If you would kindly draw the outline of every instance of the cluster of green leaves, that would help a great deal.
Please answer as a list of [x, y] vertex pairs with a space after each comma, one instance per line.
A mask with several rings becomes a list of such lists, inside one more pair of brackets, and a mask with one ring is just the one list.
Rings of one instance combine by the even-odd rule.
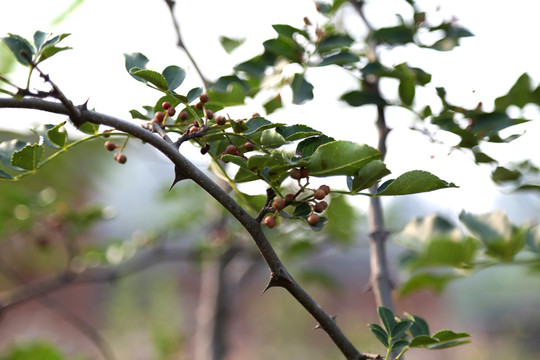
[[[33, 36], [32, 42], [19, 35], [14, 34], [10, 34], [6, 37], [3, 37], [2, 40], [13, 54], [18, 63], [30, 68], [26, 90], [28, 88], [32, 71], [37, 65], [62, 51], [70, 49], [70, 47], [59, 47], [58, 44], [70, 34], [66, 33], [54, 36], [52, 34], [41, 31], [36, 31]], [[0, 80], [11, 84], [11, 82], [6, 78], [0, 75]], [[16, 95], [6, 90], [0, 88], [0, 92], [6, 93], [10, 95]]]
[[400, 353], [393, 359], [397, 360], [401, 358], [405, 352], [412, 348], [422, 348], [432, 350], [448, 348], [468, 343], [471, 340], [465, 339], [471, 336], [467, 333], [462, 332], [458, 333], [448, 330], [439, 330], [431, 336], [427, 322], [420, 317], [406, 313], [404, 318], [399, 318], [395, 316], [392, 310], [382, 306], [378, 308], [378, 314], [382, 322], [383, 326], [373, 323], [368, 325], [371, 331], [387, 350], [385, 360], [389, 359], [392, 353]]
[[424, 289], [430, 289], [437, 292], [442, 291], [449, 282], [490, 266], [512, 262], [525, 264], [534, 268], [540, 267], [540, 240], [537, 227], [525, 226], [513, 226], [503, 212], [498, 211], [492, 213], [480, 215], [462, 212], [458, 218], [471, 235], [465, 235], [461, 229], [441, 216], [433, 215], [423, 218], [415, 219], [408, 224], [401, 233], [396, 235], [396, 241], [408, 248], [408, 253], [402, 258], [402, 264], [414, 274], [400, 287], [400, 295], [406, 295]]

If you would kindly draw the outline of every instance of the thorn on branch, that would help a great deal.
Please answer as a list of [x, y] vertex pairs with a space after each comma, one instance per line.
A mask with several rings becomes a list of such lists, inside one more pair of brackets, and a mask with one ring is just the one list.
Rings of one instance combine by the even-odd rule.
[[[318, 323], [313, 329], [313, 330], [320, 329], [322, 328], [320, 324]], [[331, 316], [331, 319], [335, 321], [337, 317], [338, 316], [335, 315]]]
[[290, 276], [283, 267], [280, 267], [277, 272], [272, 272], [268, 283], [264, 290], [262, 291], [261, 295], [263, 294], [269, 289], [273, 287], [280, 287], [287, 288], [292, 282], [290, 278]]
[[265, 203], [263, 207], [257, 216], [255, 220], [259, 223], [261, 223], [265, 215], [270, 212], [275, 211], [272, 207], [272, 203], [276, 196], [276, 195], [275, 191], [271, 188], [267, 188], [266, 193], [267, 191], [267, 198]]

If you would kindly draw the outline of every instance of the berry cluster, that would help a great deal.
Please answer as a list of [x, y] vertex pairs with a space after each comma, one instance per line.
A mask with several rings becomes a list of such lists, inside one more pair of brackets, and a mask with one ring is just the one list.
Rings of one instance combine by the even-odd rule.
[[[298, 183], [301, 187], [299, 191], [295, 194], [289, 193], [283, 198], [275, 198], [272, 204], [272, 214], [268, 216], [264, 219], [264, 223], [268, 228], [272, 228], [276, 226], [276, 219], [280, 211], [284, 209], [287, 205], [296, 204], [307, 203], [311, 209], [311, 213], [307, 218], [307, 222], [312, 226], [316, 226], [320, 220], [319, 214], [325, 211], [329, 204], [323, 199], [330, 194], [330, 187], [327, 185], [322, 185], [318, 188], [314, 190], [312, 195], [299, 201], [297, 197], [306, 191], [309, 184], [309, 171], [305, 168], [293, 168], [289, 173], [290, 177], [298, 181]], [[306, 178], [306, 183], [302, 186], [300, 180]]]
[[162, 102], [162, 107], [164, 111], [159, 111], [155, 113], [154, 117], [151, 121], [150, 123], [153, 124], [157, 124], [161, 126], [165, 125], [166, 121], [168, 117], [172, 117], [176, 114], [176, 109], [172, 106], [171, 106], [170, 102]]
[[106, 150], [111, 152], [118, 148], [122, 149], [117, 153], [114, 156], [114, 160], [121, 164], [125, 164], [127, 160], [127, 157], [123, 153], [122, 151], [124, 146], [120, 146], [115, 143], [111, 141], [106, 141], [104, 145]]

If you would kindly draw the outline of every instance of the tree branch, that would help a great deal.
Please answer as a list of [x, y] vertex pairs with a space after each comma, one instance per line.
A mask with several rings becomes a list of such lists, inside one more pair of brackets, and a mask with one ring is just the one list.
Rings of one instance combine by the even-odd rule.
[[[271, 272], [271, 279], [268, 287], [277, 286], [283, 287], [310, 313], [331, 338], [348, 360], [379, 359], [378, 355], [363, 354], [358, 351], [337, 325], [331, 316], [327, 314], [311, 296], [295, 281], [285, 268], [264, 233], [259, 222], [249, 214], [220, 187], [186, 158], [171, 144], [158, 135], [132, 123], [104, 114], [88, 110], [82, 106], [78, 106], [79, 110], [83, 112], [84, 119], [93, 123], [111, 127], [129, 134], [151, 145], [167, 156], [186, 179], [190, 179], [196, 183], [221, 204], [227, 211], [233, 215], [248, 232], [254, 241]], [[69, 115], [68, 110], [60, 103], [37, 99], [24, 99], [19, 100], [0, 98], [0, 107], [37, 109], [59, 114]]]

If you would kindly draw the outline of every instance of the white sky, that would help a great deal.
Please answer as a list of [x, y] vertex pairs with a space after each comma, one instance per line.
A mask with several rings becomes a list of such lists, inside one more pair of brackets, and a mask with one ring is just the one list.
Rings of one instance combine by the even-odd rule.
[[[149, 67], [161, 71], [166, 65], [175, 64], [188, 70], [186, 84], [179, 89], [187, 91], [200, 84], [182, 52], [175, 47], [176, 41], [166, 6], [162, 0], [88, 0], [64, 22], [55, 28], [49, 26], [50, 21], [73, 0], [40, 1], [36, 0], [19, 0], [2, 3], [0, 14], [0, 34], [11, 32], [31, 37], [35, 30], [73, 33], [64, 43], [75, 48], [45, 63], [43, 68], [74, 102], [83, 102], [90, 98], [90, 106], [99, 111], [129, 119], [128, 110], [153, 103], [159, 95], [131, 79], [125, 71], [123, 53], [142, 52], [150, 58]], [[449, 53], [413, 50], [408, 47], [393, 54], [395, 64], [406, 61], [433, 74], [433, 86], [445, 86], [453, 102], [473, 108], [479, 100], [488, 105], [496, 97], [504, 94], [523, 72], [528, 72], [536, 81], [540, 80], [540, 53], [536, 47], [538, 5], [536, 1], [518, 0], [511, 2], [496, 0], [444, 0], [438, 1], [422, 0], [417, 3], [428, 11], [441, 6], [435, 16], [447, 19], [454, 15], [477, 36], [462, 40], [462, 46]], [[317, 19], [312, 0], [285, 1], [215, 0], [179, 1], [177, 10], [185, 41], [205, 74], [212, 79], [227, 73], [231, 66], [262, 51], [262, 41], [275, 36], [270, 24], [287, 23], [301, 28], [303, 16]], [[448, 190], [422, 195], [428, 201], [448, 205], [457, 211], [462, 208], [472, 211], [487, 211], [496, 206], [498, 192], [489, 179], [489, 167], [477, 168], [459, 152], [447, 157], [448, 146], [433, 146], [417, 133], [408, 130], [411, 116], [402, 110], [389, 110], [389, 123], [395, 129], [389, 139], [388, 165], [394, 176], [411, 169], [424, 169], [461, 186], [460, 190]], [[354, 82], [340, 71], [327, 67], [307, 72], [310, 79], [332, 79], [323, 86], [316, 86], [315, 101], [303, 106], [294, 106], [269, 117], [272, 121], [305, 123], [337, 137], [376, 145], [372, 111], [359, 112], [334, 101], [346, 88], [355, 86]], [[396, 17], [386, 9], [403, 9], [403, 0], [372, 1], [367, 14], [377, 26], [392, 25]], [[527, 135], [501, 150], [495, 149], [501, 155], [511, 159], [521, 152], [530, 155], [532, 149], [539, 150], [534, 140], [539, 134], [538, 126], [528, 126]], [[217, 39], [219, 35], [248, 38], [248, 43], [231, 58], [226, 56]], [[32, 124], [41, 118], [37, 113], [21, 119], [20, 112], [1, 111], [0, 119], [16, 117], [21, 124]], [[246, 117], [255, 111], [263, 112], [259, 105], [251, 103], [251, 108], [237, 113], [231, 108], [229, 114]], [[12, 78], [22, 83], [26, 74], [18, 71]]]

